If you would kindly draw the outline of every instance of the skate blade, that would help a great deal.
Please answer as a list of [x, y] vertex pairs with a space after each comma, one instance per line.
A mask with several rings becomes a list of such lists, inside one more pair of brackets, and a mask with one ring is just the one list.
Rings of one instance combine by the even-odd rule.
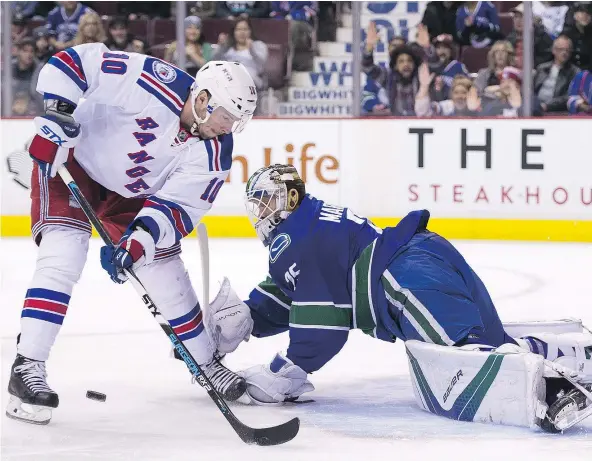
[[6, 409], [6, 416], [12, 419], [32, 424], [45, 425], [49, 423], [52, 415], [51, 408], [43, 406], [34, 405], [25, 403], [17, 397], [11, 396], [11, 397]]
[[558, 430], [563, 431], [573, 426], [588, 417], [592, 415], [592, 405], [591, 405], [584, 409], [567, 415], [556, 423], [555, 422], [555, 426]]

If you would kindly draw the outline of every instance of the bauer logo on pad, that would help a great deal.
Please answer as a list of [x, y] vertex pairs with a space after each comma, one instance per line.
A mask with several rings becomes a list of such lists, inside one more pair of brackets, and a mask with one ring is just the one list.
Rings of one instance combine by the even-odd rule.
[[272, 263], [276, 261], [284, 250], [290, 245], [291, 241], [289, 234], [280, 234], [274, 239], [270, 245], [270, 260]]

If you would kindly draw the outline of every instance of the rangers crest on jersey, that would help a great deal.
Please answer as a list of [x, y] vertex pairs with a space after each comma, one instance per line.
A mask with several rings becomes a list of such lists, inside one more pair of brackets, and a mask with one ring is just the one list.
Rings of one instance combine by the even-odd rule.
[[154, 74], [161, 82], [165, 83], [169, 83], [173, 82], [176, 78], [177, 74], [176, 70], [171, 66], [160, 61], [155, 60], [152, 65], [152, 69]]

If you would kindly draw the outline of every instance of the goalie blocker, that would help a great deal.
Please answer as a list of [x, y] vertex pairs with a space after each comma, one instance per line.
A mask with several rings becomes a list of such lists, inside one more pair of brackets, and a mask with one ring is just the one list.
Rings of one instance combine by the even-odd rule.
[[[496, 349], [487, 346], [471, 345], [460, 347], [447, 347], [411, 340], [405, 343], [415, 398], [419, 406], [426, 411], [455, 420], [480, 422], [529, 427], [541, 426], [548, 431], [557, 432], [549, 422], [550, 418], [558, 417], [547, 404], [548, 399], [557, 402], [554, 396], [558, 383], [573, 390], [573, 379], [557, 372], [556, 368], [541, 355], [531, 353], [513, 344], [506, 344]], [[525, 336], [542, 332], [560, 335], [582, 333], [581, 321], [571, 319], [554, 322], [529, 322], [504, 324], [504, 328], [515, 336]], [[563, 430], [588, 416], [588, 410], [575, 408], [567, 420], [558, 424]]]

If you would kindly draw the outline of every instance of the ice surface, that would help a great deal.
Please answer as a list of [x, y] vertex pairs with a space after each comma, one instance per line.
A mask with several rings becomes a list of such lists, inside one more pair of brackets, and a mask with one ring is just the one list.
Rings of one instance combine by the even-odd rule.
[[[68, 315], [48, 363], [49, 383], [60, 395], [61, 402], [49, 426], [34, 426], [0, 417], [3, 460], [275, 460], [451, 460], [592, 460], [592, 418], [564, 435], [551, 435], [526, 429], [450, 421], [424, 412], [415, 405], [402, 344], [390, 345], [354, 332], [342, 352], [320, 371], [312, 375], [315, 403], [288, 408], [272, 408], [233, 406], [233, 410], [247, 425], [258, 426], [276, 424], [295, 416], [301, 417], [302, 429], [294, 441], [278, 447], [253, 447], [242, 444], [200, 386], [192, 385], [184, 365], [170, 358], [170, 345], [129, 284], [117, 286], [101, 271], [98, 259], [99, 242], [94, 239], [82, 279], [74, 292]], [[591, 275], [592, 247], [580, 244], [455, 242], [489, 288], [503, 320], [555, 319], [569, 316], [580, 317], [589, 327], [592, 323]], [[35, 264], [35, 247], [29, 239], [4, 239], [0, 244], [2, 274], [0, 319], [2, 392], [2, 415], [7, 399], [6, 389], [19, 326], [20, 307]], [[223, 275], [228, 275], [237, 292], [243, 296], [266, 275], [266, 252], [257, 240], [210, 240], [212, 298]], [[269, 361], [276, 351], [287, 347], [287, 335], [251, 341], [227, 359], [234, 370]], [[184, 257], [199, 294], [200, 267], [197, 241], [184, 242]], [[106, 403], [85, 399], [86, 389], [107, 393]]]

